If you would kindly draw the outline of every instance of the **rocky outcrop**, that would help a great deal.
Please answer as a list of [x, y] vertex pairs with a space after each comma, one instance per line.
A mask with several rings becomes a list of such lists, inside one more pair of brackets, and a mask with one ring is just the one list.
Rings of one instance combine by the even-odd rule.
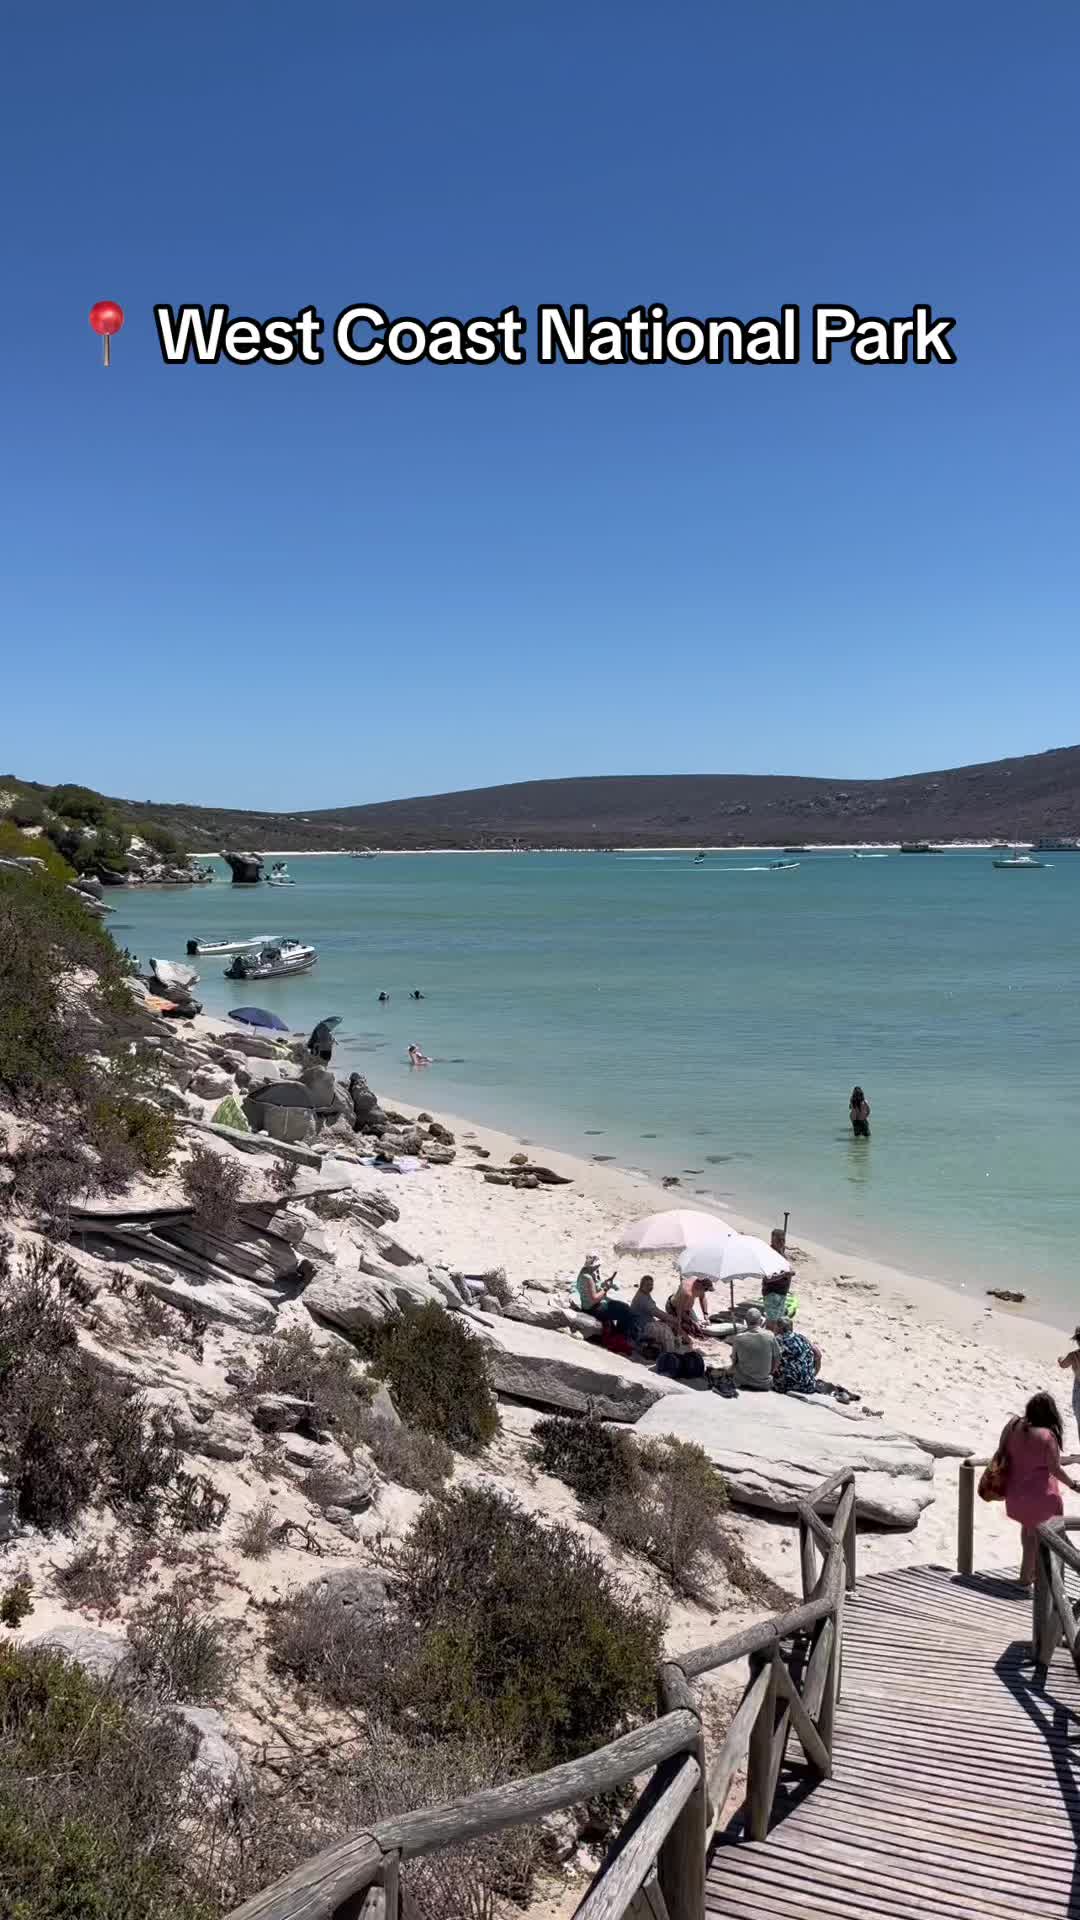
[[561, 1412], [583, 1413], [591, 1410], [603, 1418], [619, 1422], [637, 1422], [656, 1402], [671, 1396], [689, 1395], [689, 1390], [603, 1348], [568, 1335], [508, 1319], [466, 1310], [469, 1321], [487, 1345], [492, 1383], [498, 1393]]
[[125, 1635], [87, 1627], [58, 1627], [33, 1638], [29, 1644], [52, 1652], [60, 1652], [97, 1679], [108, 1679], [116, 1675], [131, 1655], [131, 1646]]
[[208, 1777], [212, 1785], [234, 1791], [243, 1785], [245, 1770], [240, 1756], [227, 1737], [227, 1723], [217, 1709], [179, 1703], [169, 1709], [171, 1717], [179, 1721], [191, 1737], [191, 1765], [198, 1772]]
[[730, 1400], [711, 1392], [692, 1392], [663, 1400], [645, 1413], [634, 1431], [643, 1438], [671, 1438], [698, 1444], [720, 1469], [736, 1502], [776, 1513], [795, 1513], [798, 1503], [821, 1482], [843, 1469], [853, 1469], [857, 1476], [857, 1510], [860, 1518], [889, 1528], [912, 1529], [933, 1498], [933, 1457], [909, 1438], [877, 1419], [846, 1415], [821, 1398], [808, 1399], [773, 1393], [742, 1393]]
[[230, 869], [233, 884], [249, 885], [258, 883], [262, 877], [264, 862], [261, 856], [255, 853], [242, 853], [222, 852], [222, 857]]
[[372, 1261], [369, 1267], [325, 1270], [304, 1290], [303, 1303], [317, 1320], [348, 1331], [379, 1326], [403, 1308], [436, 1303], [446, 1305], [446, 1300], [439, 1290], [429, 1282], [423, 1268], [376, 1268]]

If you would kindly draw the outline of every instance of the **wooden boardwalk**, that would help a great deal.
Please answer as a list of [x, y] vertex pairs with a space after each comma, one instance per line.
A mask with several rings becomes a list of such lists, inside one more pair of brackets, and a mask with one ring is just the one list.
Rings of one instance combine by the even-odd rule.
[[845, 1614], [842, 1697], [836, 1721], [832, 1779], [814, 1784], [792, 1739], [768, 1839], [754, 1844], [729, 1829], [714, 1844], [707, 1877], [706, 1912], [739, 1920], [1059, 1920], [1080, 1920], [1080, 1688], [1070, 1655], [1062, 1648], [1040, 1687], [1031, 1653], [1031, 1610], [1014, 1583], [989, 1575], [962, 1578], [935, 1567], [861, 1579]]

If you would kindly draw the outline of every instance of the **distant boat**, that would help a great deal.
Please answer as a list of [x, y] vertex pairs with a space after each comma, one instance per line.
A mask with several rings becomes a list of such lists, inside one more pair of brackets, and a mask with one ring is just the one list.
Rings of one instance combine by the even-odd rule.
[[238, 953], [225, 972], [225, 978], [236, 980], [260, 980], [294, 974], [309, 970], [318, 961], [315, 947], [290, 939], [281, 939], [250, 954]]
[[294, 880], [290, 874], [286, 863], [280, 861], [275, 863], [266, 877], [266, 884], [279, 886], [296, 884]]
[[781, 849], [782, 853], [789, 854], [801, 853], [808, 850], [805, 845], [793, 845]]
[[903, 854], [939, 854], [941, 849], [924, 842], [901, 844], [899, 851]]
[[1036, 858], [1031, 854], [1013, 853], [1007, 857], [994, 859], [992, 864], [995, 869], [1008, 870], [1040, 870], [1044, 868], [1044, 862]]
[[802, 863], [797, 860], [782, 859], [770, 863], [770, 870], [792, 870], [798, 868]]
[[283, 937], [270, 934], [260, 934], [249, 939], [233, 940], [202, 940], [194, 937], [187, 941], [187, 953], [193, 956], [207, 956], [230, 955], [246, 952], [254, 952], [277, 943]]
[[889, 856], [883, 852], [853, 851], [851, 858], [862, 860], [863, 859], [884, 859]]
[[1035, 852], [1068, 852], [1073, 853], [1080, 852], [1080, 843], [1073, 838], [1040, 838], [1035, 845]]
[[700, 851], [695, 855], [694, 864], [702, 864], [707, 860], [704, 851]]
[[358, 850], [352, 850], [349, 857], [356, 859], [373, 860], [377, 857], [377, 853], [373, 850], [365, 848]]

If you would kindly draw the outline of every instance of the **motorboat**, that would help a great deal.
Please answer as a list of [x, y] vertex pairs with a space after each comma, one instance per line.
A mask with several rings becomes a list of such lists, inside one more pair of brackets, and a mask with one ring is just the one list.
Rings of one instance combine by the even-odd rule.
[[375, 851], [367, 848], [352, 851], [349, 857], [354, 859], [373, 860], [378, 857]]
[[874, 852], [857, 850], [852, 853], [851, 857], [858, 860], [869, 859], [884, 859], [889, 856], [883, 852]]
[[790, 870], [798, 868], [801, 864], [799, 860], [781, 859], [770, 863], [771, 870]]
[[1014, 853], [1002, 858], [995, 858], [992, 864], [995, 869], [1006, 870], [1042, 870], [1046, 864], [1029, 853]]
[[249, 939], [235, 940], [204, 940], [197, 938], [192, 938], [187, 941], [187, 953], [193, 956], [223, 956], [249, 952], [254, 952], [277, 943], [283, 937], [273, 934], [260, 934]]
[[289, 872], [285, 862], [276, 862], [266, 877], [266, 884], [273, 886], [294, 885], [295, 881]]
[[281, 938], [253, 953], [238, 953], [225, 971], [225, 978], [236, 980], [259, 980], [289, 975], [307, 971], [317, 963], [317, 953], [314, 947], [289, 938]]
[[700, 851], [695, 855], [694, 864], [703, 864], [706, 860], [706, 855], [704, 851]]

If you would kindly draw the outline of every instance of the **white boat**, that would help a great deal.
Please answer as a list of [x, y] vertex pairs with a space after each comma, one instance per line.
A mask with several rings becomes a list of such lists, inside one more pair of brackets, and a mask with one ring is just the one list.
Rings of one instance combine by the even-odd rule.
[[286, 863], [277, 861], [266, 877], [266, 884], [273, 886], [294, 885], [295, 881], [289, 873]]
[[299, 973], [308, 970], [316, 964], [317, 954], [315, 947], [287, 938], [281, 938], [252, 954], [238, 953], [224, 973], [226, 978], [236, 980], [259, 980]]
[[995, 869], [1008, 870], [1042, 870], [1046, 864], [1031, 854], [1024, 854], [1014, 853], [1007, 857], [994, 859], [992, 863]]
[[770, 863], [771, 870], [792, 870], [798, 868], [802, 863], [797, 860], [778, 860]]
[[222, 956], [248, 952], [254, 952], [277, 943], [283, 936], [263, 933], [248, 939], [238, 940], [204, 940], [196, 938], [189, 939], [187, 943], [187, 954], [194, 956]]
[[879, 852], [854, 851], [851, 857], [855, 859], [884, 859], [888, 857], [887, 853]]
[[372, 860], [377, 857], [376, 851], [365, 849], [351, 851], [349, 858], [357, 859]]

